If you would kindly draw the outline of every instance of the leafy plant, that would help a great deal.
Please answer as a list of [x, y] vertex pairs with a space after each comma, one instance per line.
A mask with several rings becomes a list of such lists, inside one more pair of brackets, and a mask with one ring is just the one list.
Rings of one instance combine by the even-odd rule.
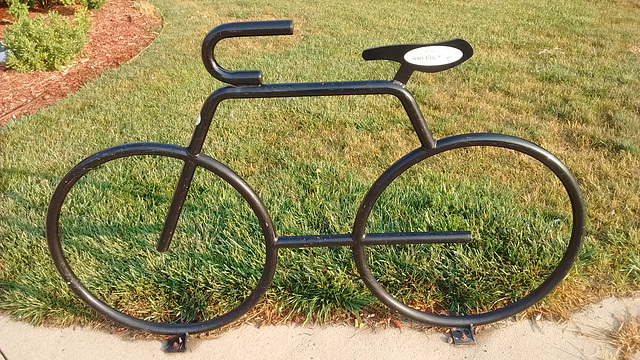
[[[67, 5], [72, 5], [76, 3], [76, 0], [23, 0], [22, 2], [28, 6], [31, 7], [36, 4], [44, 7], [58, 4]], [[4, 0], [0, 1], [0, 5], [5, 4], [10, 6], [14, 3], [20, 2], [20, 0]]]
[[105, 4], [106, 0], [81, 0], [82, 5], [89, 9], [99, 9]]
[[[4, 0], [0, 1], [0, 5], [5, 4], [11, 6], [14, 4], [20, 4], [28, 6], [26, 7], [31, 7], [36, 4], [40, 6], [45, 7], [51, 6], [59, 4], [67, 6], [76, 4], [78, 0], [29, 0], [21, 2], [18, 0]], [[98, 9], [102, 7], [107, 0], [80, 0], [80, 3], [84, 6], [90, 9]]]
[[9, 4], [8, 2], [9, 7], [7, 11], [10, 15], [14, 16], [17, 18], [22, 18], [27, 16], [29, 11], [29, 6], [25, 3], [21, 3], [20, 1], [16, 0], [9, 0]]
[[56, 12], [49, 12], [48, 17], [42, 16], [31, 19], [23, 16], [4, 30], [5, 36], [3, 41], [11, 53], [7, 54], [6, 66], [20, 72], [55, 70], [67, 64], [81, 52], [87, 40], [86, 34], [89, 28], [89, 21], [87, 9], [82, 8], [76, 12], [74, 25]]

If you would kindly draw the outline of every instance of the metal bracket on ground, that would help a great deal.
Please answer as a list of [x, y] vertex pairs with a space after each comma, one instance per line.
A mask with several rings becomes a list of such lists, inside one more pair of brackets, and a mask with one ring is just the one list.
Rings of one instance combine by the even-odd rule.
[[164, 350], [166, 352], [182, 352], [186, 351], [186, 345], [188, 337], [188, 334], [184, 334], [178, 335], [167, 340]]
[[470, 344], [475, 344], [475, 341], [473, 325], [469, 325], [468, 327], [458, 327], [451, 329], [451, 335], [453, 340], [453, 344], [457, 345]]

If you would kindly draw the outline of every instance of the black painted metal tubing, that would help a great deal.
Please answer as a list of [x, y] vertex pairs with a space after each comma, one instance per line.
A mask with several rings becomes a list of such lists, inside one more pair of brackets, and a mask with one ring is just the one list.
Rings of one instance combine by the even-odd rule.
[[[386, 245], [452, 243], [467, 243], [471, 241], [471, 235], [469, 231], [452, 231], [450, 232], [418, 232], [396, 233], [378, 233], [366, 234], [363, 243], [365, 245]], [[282, 236], [277, 238], [276, 245], [277, 248], [298, 248], [323, 247], [352, 246], [354, 242], [352, 234], [338, 234], [334, 235], [316, 235], [294, 236]]]
[[[457, 327], [491, 323], [514, 315], [530, 307], [552, 291], [567, 274], [576, 258], [580, 248], [586, 220], [586, 213], [580, 189], [576, 180], [564, 164], [549, 152], [534, 144], [519, 138], [499, 134], [477, 133], [454, 136], [439, 140], [435, 149], [418, 148], [400, 159], [382, 174], [367, 193], [359, 209], [354, 223], [352, 252], [359, 272], [367, 287], [381, 302], [405, 316], [419, 322], [436, 326]], [[380, 195], [395, 179], [412, 166], [432, 156], [452, 149], [476, 146], [487, 146], [511, 149], [529, 155], [542, 163], [553, 172], [563, 185], [571, 202], [573, 220], [571, 237], [565, 253], [556, 268], [542, 284], [523, 298], [502, 308], [489, 312], [464, 316], [442, 316], [416, 310], [395, 299], [377, 281], [367, 265], [365, 251], [366, 223], [372, 208]]]
[[[271, 219], [265, 207], [253, 190], [236, 174], [224, 165], [204, 154], [190, 156], [185, 148], [174, 145], [157, 143], [131, 143], [110, 148], [99, 152], [87, 158], [74, 167], [65, 175], [56, 189], [48, 208], [46, 223], [46, 232], [49, 249], [55, 265], [62, 277], [75, 294], [91, 307], [108, 318], [125, 326], [154, 333], [167, 335], [204, 332], [229, 324], [244, 314], [254, 306], [264, 294], [273, 279], [277, 258], [276, 239]], [[120, 158], [141, 155], [152, 155], [176, 158], [203, 168], [212, 172], [235, 188], [249, 204], [259, 220], [265, 240], [266, 250], [266, 259], [262, 275], [256, 287], [245, 300], [234, 309], [225, 314], [204, 322], [181, 324], [165, 324], [149, 322], [129, 316], [112, 308], [93, 295], [79, 280], [66, 260], [59, 237], [59, 224], [60, 212], [66, 196], [76, 182], [91, 170], [104, 163]]]
[[238, 86], [245, 85], [260, 85], [262, 82], [262, 76], [260, 70], [229, 71], [221, 67], [214, 58], [214, 48], [219, 41], [225, 38], [255, 36], [290, 35], [293, 33], [293, 27], [292, 20], [272, 20], [266, 21], [236, 22], [221, 24], [210, 31], [203, 42], [202, 49], [202, 59], [205, 67], [209, 73], [217, 79], [224, 82]]

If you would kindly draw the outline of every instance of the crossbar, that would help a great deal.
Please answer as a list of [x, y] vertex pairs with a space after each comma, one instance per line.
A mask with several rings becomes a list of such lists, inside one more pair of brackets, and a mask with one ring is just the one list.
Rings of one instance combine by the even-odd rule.
[[[449, 232], [419, 232], [397, 233], [379, 233], [365, 234], [363, 245], [390, 245], [413, 244], [457, 243], [467, 243], [471, 241], [471, 233], [468, 231], [453, 231]], [[327, 247], [350, 246], [354, 244], [352, 234], [337, 234], [333, 235], [316, 235], [294, 236], [282, 236], [277, 238], [275, 246], [278, 248], [294, 248]]]

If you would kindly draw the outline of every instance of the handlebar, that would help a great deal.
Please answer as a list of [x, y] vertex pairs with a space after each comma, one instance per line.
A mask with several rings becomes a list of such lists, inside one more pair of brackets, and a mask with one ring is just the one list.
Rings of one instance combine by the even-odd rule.
[[217, 63], [214, 57], [214, 47], [223, 38], [257, 36], [286, 35], [293, 35], [293, 24], [292, 20], [276, 20], [270, 21], [235, 22], [222, 24], [212, 29], [203, 41], [202, 50], [202, 58], [206, 69], [213, 77], [223, 82], [238, 86], [245, 85], [262, 85], [261, 70], [256, 70], [229, 71], [223, 68]]

